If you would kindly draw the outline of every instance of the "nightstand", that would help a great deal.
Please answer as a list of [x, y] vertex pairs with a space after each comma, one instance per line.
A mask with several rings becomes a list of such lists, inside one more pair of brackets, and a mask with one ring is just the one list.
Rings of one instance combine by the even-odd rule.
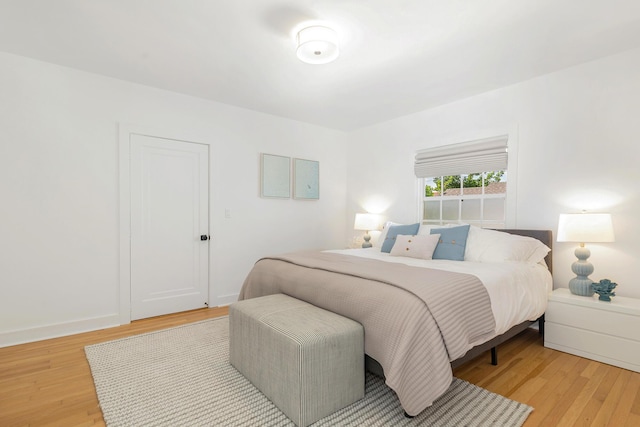
[[640, 373], [640, 299], [613, 296], [611, 302], [599, 301], [597, 295], [590, 297], [573, 295], [567, 288], [559, 288], [550, 293], [548, 306], [545, 316], [545, 346], [554, 349], [635, 371]]

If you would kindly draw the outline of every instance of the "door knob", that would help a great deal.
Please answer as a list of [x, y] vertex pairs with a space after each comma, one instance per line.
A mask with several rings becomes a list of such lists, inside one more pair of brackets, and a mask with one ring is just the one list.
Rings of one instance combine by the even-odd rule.
[[201, 235], [200, 238], [201, 241], [205, 241], [209, 239], [209, 236], [205, 235]]

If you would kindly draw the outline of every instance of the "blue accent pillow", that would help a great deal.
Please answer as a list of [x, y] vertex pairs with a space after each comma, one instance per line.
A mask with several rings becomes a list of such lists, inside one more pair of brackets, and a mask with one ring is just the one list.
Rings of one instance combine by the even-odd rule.
[[395, 243], [397, 235], [417, 235], [419, 228], [419, 223], [408, 225], [398, 225], [390, 226], [386, 235], [384, 242], [382, 243], [381, 252], [391, 253], [390, 252]]
[[440, 234], [440, 239], [431, 259], [441, 259], [463, 261], [464, 259], [465, 249], [470, 226], [467, 225], [453, 227], [433, 229], [429, 230], [431, 234]]

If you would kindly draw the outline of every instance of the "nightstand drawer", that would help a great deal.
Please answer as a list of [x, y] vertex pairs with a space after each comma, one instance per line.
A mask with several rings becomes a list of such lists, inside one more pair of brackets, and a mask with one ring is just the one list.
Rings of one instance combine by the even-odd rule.
[[[640, 341], [640, 317], [618, 312], [615, 312], [606, 310], [606, 302], [598, 302], [594, 303], [593, 308], [588, 307], [562, 303], [557, 301], [550, 301], [545, 316], [545, 321], [598, 333], [609, 336], [614, 336], [636, 341]], [[598, 307], [601, 303], [603, 307]], [[640, 351], [638, 356], [640, 360]]]
[[545, 346], [554, 349], [577, 355], [635, 371], [640, 373], [640, 342], [621, 338], [588, 330], [576, 328], [547, 321], [545, 331]]
[[640, 373], [640, 299], [616, 296], [613, 302], [603, 302], [594, 297], [584, 297], [571, 294], [567, 288], [560, 288], [553, 291], [549, 298], [549, 302], [545, 317], [545, 346], [551, 348], [635, 371]]

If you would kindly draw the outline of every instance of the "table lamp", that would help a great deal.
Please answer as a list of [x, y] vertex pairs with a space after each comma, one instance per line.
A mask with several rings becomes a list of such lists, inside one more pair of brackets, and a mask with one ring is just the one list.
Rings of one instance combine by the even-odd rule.
[[611, 215], [606, 213], [582, 213], [578, 214], [560, 214], [558, 228], [557, 242], [576, 242], [581, 244], [575, 251], [575, 256], [579, 259], [572, 264], [571, 269], [576, 275], [569, 283], [569, 289], [574, 294], [584, 296], [591, 296], [595, 293], [591, 286], [593, 282], [588, 276], [594, 271], [593, 265], [587, 261], [590, 255], [590, 250], [585, 247], [585, 243], [610, 242], [615, 241], [611, 217]]
[[365, 231], [364, 241], [361, 248], [369, 248], [373, 246], [370, 242], [371, 237], [368, 233], [373, 230], [378, 230], [381, 224], [380, 215], [373, 214], [367, 213], [356, 213], [355, 219], [354, 230], [360, 230]]

